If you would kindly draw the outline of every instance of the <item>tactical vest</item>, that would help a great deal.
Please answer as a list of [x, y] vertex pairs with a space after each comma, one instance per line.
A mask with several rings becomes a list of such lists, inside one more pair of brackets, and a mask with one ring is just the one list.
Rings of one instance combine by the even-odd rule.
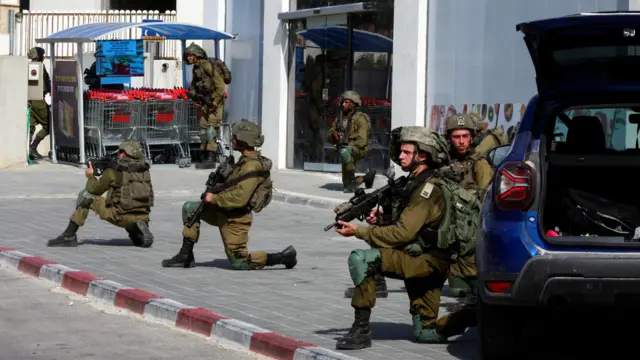
[[369, 150], [369, 145], [371, 137], [372, 128], [370, 118], [366, 113], [362, 112], [356, 110], [346, 117], [342, 119], [342, 123], [341, 126], [344, 131], [343, 136], [343, 141], [347, 143], [349, 142], [349, 137], [350, 137], [353, 125], [353, 118], [357, 115], [363, 115], [366, 119], [369, 125], [367, 136], [368, 142], [366, 147], [364, 150], [365, 152]]
[[437, 229], [432, 229], [425, 226], [419, 231], [416, 240], [404, 248], [407, 253], [415, 252], [412, 248], [418, 245], [421, 253], [427, 253], [445, 260], [452, 260], [459, 256], [465, 256], [475, 250], [476, 233], [479, 222], [481, 204], [478, 191], [474, 189], [467, 189], [460, 187], [456, 179], [449, 178], [444, 171], [427, 170], [410, 180], [400, 192], [400, 199], [394, 209], [394, 222], [398, 221], [401, 213], [408, 204], [410, 198], [414, 191], [428, 183], [438, 186], [442, 191], [445, 199], [445, 211]]
[[[273, 195], [273, 184], [269, 174], [272, 167], [272, 161], [268, 158], [258, 154], [258, 158], [245, 157], [234, 165], [235, 170], [226, 182], [236, 184], [245, 179], [255, 177], [262, 178], [247, 204], [248, 210], [258, 213], [263, 209], [271, 202]], [[233, 175], [248, 161], [259, 161], [262, 167], [261, 171], [244, 174], [238, 177]]]
[[122, 179], [119, 185], [110, 189], [108, 194], [106, 203], [110, 206], [115, 207], [120, 214], [135, 213], [150, 213], [150, 208], [154, 206], [154, 193], [149, 170], [149, 165], [141, 161], [130, 161], [125, 158], [118, 161], [118, 165], [116, 169], [121, 175]]
[[451, 158], [451, 164], [448, 168], [452, 170], [459, 177], [460, 181], [459, 186], [465, 188], [473, 187], [477, 182], [475, 178], [475, 165], [478, 160], [487, 158], [482, 154], [474, 151], [467, 155], [465, 158], [461, 159]]

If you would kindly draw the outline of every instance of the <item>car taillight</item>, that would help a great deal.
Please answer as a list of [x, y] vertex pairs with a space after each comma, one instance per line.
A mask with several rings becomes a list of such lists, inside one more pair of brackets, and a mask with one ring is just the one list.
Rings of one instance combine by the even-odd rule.
[[495, 190], [496, 204], [500, 209], [507, 210], [526, 210], [532, 204], [534, 196], [534, 171], [531, 166], [524, 162], [507, 162], [500, 167], [497, 174], [494, 182]]

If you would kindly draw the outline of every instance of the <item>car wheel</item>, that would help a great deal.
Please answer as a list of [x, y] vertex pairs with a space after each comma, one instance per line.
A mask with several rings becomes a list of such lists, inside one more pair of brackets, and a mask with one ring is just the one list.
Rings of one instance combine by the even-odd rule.
[[522, 323], [522, 310], [516, 307], [491, 305], [484, 303], [478, 298], [477, 312], [477, 320], [478, 342], [480, 358], [484, 360], [492, 360], [517, 359], [522, 350], [522, 332], [523, 328]]

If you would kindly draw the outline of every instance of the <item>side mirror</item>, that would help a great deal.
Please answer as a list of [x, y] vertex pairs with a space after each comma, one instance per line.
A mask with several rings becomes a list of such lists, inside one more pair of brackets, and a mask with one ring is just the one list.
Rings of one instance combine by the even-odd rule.
[[501, 164], [508, 154], [511, 147], [511, 144], [506, 144], [508, 145], [504, 145], [491, 149], [487, 154], [487, 158], [491, 164], [492, 166], [497, 167]]

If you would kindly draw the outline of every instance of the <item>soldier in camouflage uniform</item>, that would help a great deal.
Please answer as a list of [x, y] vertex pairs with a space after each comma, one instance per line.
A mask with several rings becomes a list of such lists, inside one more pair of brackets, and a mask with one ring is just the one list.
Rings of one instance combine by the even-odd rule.
[[[60, 236], [48, 242], [49, 247], [76, 247], [78, 243], [76, 232], [84, 223], [91, 209], [101, 219], [126, 230], [134, 245], [145, 248], [150, 247], [153, 243], [153, 236], [148, 227], [150, 219], [149, 215], [154, 204], [154, 194], [148, 165], [145, 160], [140, 144], [132, 139], [120, 143], [118, 158], [113, 164], [105, 169], [98, 180], [94, 175], [94, 170], [91, 165], [86, 169], [85, 174], [88, 179], [85, 189], [79, 193], [76, 203], [76, 209], [72, 215], [68, 226]], [[100, 196], [106, 192], [106, 198]]]
[[356, 162], [364, 158], [369, 150], [369, 141], [371, 133], [371, 126], [369, 116], [362, 112], [358, 111], [358, 107], [362, 104], [359, 94], [352, 89], [343, 93], [341, 97], [341, 115], [336, 118], [327, 134], [328, 141], [334, 145], [334, 149], [339, 153], [342, 166], [342, 180], [345, 193], [353, 193], [358, 186], [364, 183], [367, 188], [372, 188], [376, 173], [373, 169], [364, 176], [355, 177]]
[[[258, 212], [268, 205], [272, 197], [272, 184], [269, 171], [272, 165], [271, 160], [263, 156], [255, 149], [263, 144], [264, 138], [258, 125], [245, 119], [232, 125], [233, 140], [233, 149], [239, 151], [243, 154], [237, 163], [229, 167], [225, 173], [221, 191], [207, 192], [205, 197], [206, 205], [198, 221], [190, 228], [185, 225], [183, 229], [183, 246], [174, 257], [162, 261], [162, 267], [196, 267], [193, 249], [200, 236], [200, 220], [219, 228], [226, 255], [230, 262], [231, 268], [235, 270], [252, 270], [281, 264], [291, 270], [297, 263], [297, 253], [292, 245], [280, 252], [267, 254], [263, 251], [248, 252], [248, 236], [253, 220], [252, 212]], [[183, 222], [199, 207], [200, 201], [189, 201], [184, 203], [182, 210]]]
[[[473, 120], [473, 114], [454, 114], [446, 120], [446, 133], [450, 143], [451, 166], [460, 177], [461, 181], [460, 186], [464, 188], [478, 188], [486, 191], [493, 177], [493, 169], [483, 153], [477, 152], [471, 145], [471, 141], [477, 136], [478, 122]], [[450, 295], [454, 297], [463, 297], [474, 291], [470, 283], [475, 283], [475, 252], [470, 257], [458, 260], [456, 264], [451, 267], [451, 274], [448, 278]], [[476, 119], [480, 120], [477, 114]]]
[[471, 147], [475, 148], [475, 152], [481, 154], [485, 155], [492, 149], [496, 147], [508, 144], [509, 140], [507, 134], [505, 134], [504, 127], [500, 125], [493, 129], [484, 130], [484, 125], [482, 120], [478, 114], [474, 113], [470, 113], [469, 116], [476, 125], [476, 134], [471, 143]]
[[374, 209], [366, 221], [373, 226], [366, 227], [340, 221], [335, 231], [346, 237], [354, 236], [370, 245], [372, 249], [352, 251], [348, 260], [351, 277], [356, 287], [351, 304], [355, 311], [355, 321], [347, 335], [337, 341], [336, 348], [344, 350], [371, 347], [371, 331], [369, 325], [371, 310], [375, 305], [375, 274], [380, 273], [387, 277], [403, 279], [410, 299], [410, 311], [414, 325], [412, 341], [423, 343], [436, 342], [440, 339], [434, 328], [439, 311], [440, 291], [456, 253], [455, 241], [450, 231], [451, 223], [445, 223], [443, 213], [449, 210], [446, 190], [440, 183], [431, 181], [438, 168], [449, 164], [447, 142], [437, 134], [423, 127], [411, 126], [393, 129], [389, 153], [391, 159], [410, 174], [405, 184], [400, 184], [400, 195], [394, 196], [392, 209], [382, 209], [392, 214], [390, 223], [378, 223], [382, 220], [378, 211]]
[[193, 71], [191, 91], [186, 95], [201, 105], [200, 129], [199, 134], [201, 142], [201, 149], [204, 154], [204, 159], [202, 163], [196, 165], [196, 168], [203, 169], [213, 169], [217, 160], [218, 152], [218, 145], [216, 141], [217, 137], [220, 132], [219, 127], [222, 121], [223, 111], [223, 106], [225, 98], [225, 85], [224, 80], [217, 68], [208, 59], [206, 52], [201, 47], [192, 42], [185, 51], [186, 60], [193, 65]]
[[[29, 157], [33, 160], [38, 160], [44, 157], [38, 153], [37, 148], [39, 144], [49, 133], [50, 109], [45, 100], [44, 97], [47, 93], [51, 94], [51, 81], [49, 73], [43, 65], [43, 99], [41, 100], [28, 100], [31, 110], [30, 136]], [[29, 49], [28, 58], [34, 62], [43, 62], [44, 60], [45, 50], [40, 47], [36, 47]], [[36, 127], [39, 124], [42, 128], [33, 139]]]

